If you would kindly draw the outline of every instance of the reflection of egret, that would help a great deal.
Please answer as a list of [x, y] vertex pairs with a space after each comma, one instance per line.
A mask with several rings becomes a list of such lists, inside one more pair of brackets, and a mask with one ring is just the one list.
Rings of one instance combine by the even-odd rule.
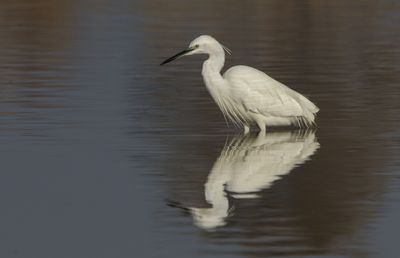
[[244, 131], [248, 132], [251, 125], [256, 124], [260, 130], [264, 132], [267, 126], [285, 126], [294, 125], [300, 127], [308, 127], [314, 123], [315, 115], [319, 110], [314, 104], [301, 94], [291, 89], [260, 71], [248, 66], [234, 66], [229, 69], [221, 76], [220, 71], [224, 65], [225, 57], [224, 49], [229, 53], [230, 51], [211, 36], [204, 35], [197, 38], [191, 42], [188, 48], [161, 63], [161, 65], [165, 64], [185, 55], [202, 54], [206, 54], [210, 57], [204, 62], [202, 73], [204, 81], [209, 92], [225, 116], [229, 118], [234, 124], [243, 127]]
[[225, 220], [228, 216], [231, 210], [227, 195], [229, 195], [234, 198], [257, 198], [256, 192], [271, 186], [273, 182], [289, 172], [297, 165], [304, 163], [310, 155], [314, 153], [319, 146], [315, 139], [315, 134], [312, 132], [278, 132], [265, 134], [242, 136], [238, 135], [231, 140], [229, 144], [225, 146], [210, 172], [208, 179], [205, 185], [205, 199], [213, 207], [209, 208], [187, 208], [177, 203], [171, 203], [174, 205], [189, 211], [193, 217], [195, 224], [200, 227], [206, 229], [212, 229], [216, 227], [225, 225]]

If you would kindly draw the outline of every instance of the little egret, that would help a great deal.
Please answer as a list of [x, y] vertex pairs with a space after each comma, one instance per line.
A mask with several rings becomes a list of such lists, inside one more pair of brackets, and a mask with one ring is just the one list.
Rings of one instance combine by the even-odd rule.
[[314, 125], [315, 115], [319, 110], [318, 107], [302, 95], [270, 77], [264, 73], [251, 67], [241, 65], [232, 67], [225, 72], [223, 77], [220, 72], [224, 65], [225, 59], [225, 51], [230, 54], [230, 50], [222, 45], [213, 37], [206, 35], [202, 35], [191, 42], [188, 48], [165, 60], [161, 65], [168, 63], [178, 58], [186, 55], [201, 54], [206, 54], [210, 57], [203, 63], [202, 74], [205, 84], [210, 94], [221, 110], [225, 117], [232, 121], [235, 126], [242, 127], [245, 133], [249, 132], [252, 125], [257, 125], [261, 132], [265, 132], [267, 126], [294, 126], [302, 128]]

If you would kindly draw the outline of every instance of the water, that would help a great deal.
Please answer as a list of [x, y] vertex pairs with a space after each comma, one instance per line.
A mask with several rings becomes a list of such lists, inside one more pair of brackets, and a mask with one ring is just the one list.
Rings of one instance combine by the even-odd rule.
[[[400, 4], [395, 1], [250, 1], [140, 1], [22, 1], [2, 1], [0, 9], [0, 205], [0, 257], [11, 257], [330, 257], [396, 257], [398, 251], [400, 205], [399, 170], [400, 51], [397, 45], [400, 39]], [[202, 56], [189, 57], [161, 67], [157, 64], [184, 47], [199, 34], [211, 34], [234, 51], [225, 67], [240, 64], [254, 66], [306, 95], [320, 106], [316, 132], [273, 132], [264, 137], [240, 137], [227, 128], [220, 112], [208, 95], [200, 75]]]

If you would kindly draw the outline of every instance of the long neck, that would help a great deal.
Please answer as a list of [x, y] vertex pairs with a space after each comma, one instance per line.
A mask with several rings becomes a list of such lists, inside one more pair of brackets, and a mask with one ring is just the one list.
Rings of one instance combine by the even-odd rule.
[[220, 90], [225, 87], [225, 82], [220, 72], [224, 65], [225, 57], [224, 50], [219, 45], [218, 47], [209, 52], [209, 57], [203, 64], [202, 72], [203, 78], [207, 88], [215, 101], [216, 94], [218, 94], [218, 90]]
[[[208, 69], [209, 68], [211, 69], [215, 72], [220, 72], [224, 65], [225, 58], [225, 54], [223, 48], [219, 45], [209, 50], [209, 57], [205, 62], [204, 64], [206, 64]], [[203, 73], [205, 68], [203, 64]]]

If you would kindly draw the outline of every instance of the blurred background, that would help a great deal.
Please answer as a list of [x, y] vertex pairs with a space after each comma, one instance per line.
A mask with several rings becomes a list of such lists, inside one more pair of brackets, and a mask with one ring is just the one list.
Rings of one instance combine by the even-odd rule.
[[[400, 108], [400, 2], [395, 0], [339, 1], [256, 0], [244, 1], [122, 1], [0, 0], [0, 257], [97, 257], [396, 257], [398, 250], [400, 204], [399, 114]], [[227, 127], [222, 115], [208, 94], [201, 79], [201, 66], [205, 56], [191, 56], [162, 67], [159, 63], [187, 46], [191, 40], [202, 34], [212, 35], [234, 52], [227, 59], [225, 67], [242, 64], [253, 66], [310, 98], [320, 109], [317, 120], [318, 128], [312, 135], [275, 133], [263, 139], [264, 152], [230, 152], [235, 132]], [[257, 163], [261, 172], [277, 176], [263, 181], [255, 196], [240, 198], [223, 187], [232, 187], [235, 179], [215, 181], [211, 175], [221, 175], [228, 164], [244, 164], [243, 171], [253, 171]], [[218, 203], [230, 203], [219, 225], [204, 228], [190, 207], [211, 207], [206, 195], [216, 181], [214, 192], [220, 193]], [[279, 171], [273, 170], [279, 162], [270, 158], [277, 154], [290, 164]], [[236, 147], [254, 148], [255, 144], [251, 139], [241, 139]], [[302, 158], [289, 155], [289, 150], [310, 148]], [[216, 164], [223, 164], [222, 170], [216, 170]], [[233, 160], [224, 161], [229, 152]]]

